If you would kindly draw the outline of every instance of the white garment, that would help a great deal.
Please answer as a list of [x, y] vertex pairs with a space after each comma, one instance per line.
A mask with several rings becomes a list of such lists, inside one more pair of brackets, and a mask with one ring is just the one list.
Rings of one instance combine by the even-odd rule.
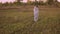
[[34, 9], [34, 21], [36, 22], [38, 19], [39, 14], [39, 10], [38, 7], [35, 6]]

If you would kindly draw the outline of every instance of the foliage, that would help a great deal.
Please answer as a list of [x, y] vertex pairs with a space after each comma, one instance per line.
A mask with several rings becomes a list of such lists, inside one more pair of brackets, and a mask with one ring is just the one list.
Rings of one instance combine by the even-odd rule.
[[53, 4], [54, 1], [52, 0], [48, 0], [48, 4], [50, 5]]
[[51, 5], [58, 6], [58, 4], [57, 0], [55, 1], [51, 0], [47, 0], [49, 1], [45, 3], [43, 1], [37, 2], [31, 2], [25, 3], [19, 2], [22, 0], [17, 0], [17, 2], [11, 3], [7, 3], [9, 2], [3, 3], [5, 4], [0, 3], [0, 6], [18, 6], [25, 5], [23, 6], [30, 5], [36, 5], [34, 4], [39, 5], [48, 5], [46, 4]]

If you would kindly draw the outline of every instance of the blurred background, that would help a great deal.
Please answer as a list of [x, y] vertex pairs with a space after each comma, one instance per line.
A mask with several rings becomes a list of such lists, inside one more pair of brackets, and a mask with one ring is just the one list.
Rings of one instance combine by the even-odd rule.
[[[21, 5], [19, 6], [24, 5], [34, 5], [35, 2], [36, 4], [35, 0], [0, 0], [0, 7], [5, 6], [16, 6]], [[38, 1], [38, 5], [46, 5], [47, 6], [48, 5], [58, 7], [60, 7], [60, 0], [36, 0]]]
[[[60, 0], [37, 0], [37, 2], [34, 1], [36, 0], [0, 0], [0, 34], [60, 34]], [[37, 3], [39, 10], [39, 17], [37, 18], [39, 18], [37, 22], [34, 22], [34, 11], [33, 10], [35, 3]]]

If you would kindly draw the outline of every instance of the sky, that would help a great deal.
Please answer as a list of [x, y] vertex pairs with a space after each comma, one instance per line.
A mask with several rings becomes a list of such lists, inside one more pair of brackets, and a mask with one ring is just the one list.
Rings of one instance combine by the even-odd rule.
[[[17, 0], [0, 0], [0, 2], [4, 3], [7, 2], [15, 2]], [[27, 0], [22, 1], [25, 2], [27, 2]], [[60, 0], [57, 1], [60, 2]], [[32, 0], [32, 1], [33, 1], [34, 0]]]
[[0, 0], [0, 2], [4, 3], [7, 2], [14, 2], [16, 0]]

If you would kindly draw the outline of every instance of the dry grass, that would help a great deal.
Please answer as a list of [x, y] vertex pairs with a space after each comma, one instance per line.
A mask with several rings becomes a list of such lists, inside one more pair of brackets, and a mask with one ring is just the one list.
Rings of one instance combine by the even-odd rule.
[[33, 7], [28, 7], [30, 8], [26, 7], [22, 9], [21, 8], [19, 9], [12, 9], [4, 10], [0, 10], [0, 34], [60, 34], [60, 9], [59, 11], [60, 8], [40, 8], [39, 15], [39, 20], [35, 23], [33, 20]]

